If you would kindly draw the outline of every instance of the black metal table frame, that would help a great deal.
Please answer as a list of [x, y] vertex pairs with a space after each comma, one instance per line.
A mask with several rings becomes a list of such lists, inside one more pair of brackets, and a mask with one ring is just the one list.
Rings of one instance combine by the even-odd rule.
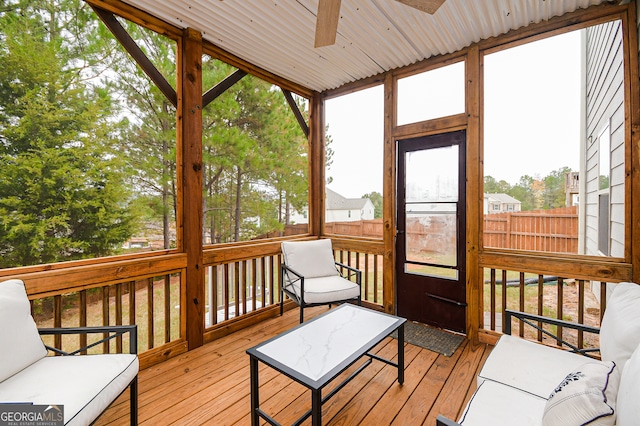
[[[306, 387], [311, 391], [311, 409], [292, 424], [295, 426], [299, 425], [310, 416], [312, 417], [312, 426], [322, 426], [322, 405], [332, 397], [369, 365], [375, 359], [398, 368], [398, 383], [402, 385], [404, 381], [404, 324], [407, 319], [396, 317], [397, 321], [364, 345], [354, 351], [329, 373], [319, 380], [311, 380], [292, 369], [265, 355], [258, 352], [258, 348], [325, 316], [333, 313], [334, 309], [321, 315], [290, 330], [280, 334], [246, 351], [250, 358], [251, 404], [251, 426], [259, 426], [259, 419], [262, 418], [272, 425], [279, 426], [278, 422], [259, 408], [259, 394], [258, 361], [260, 361]], [[369, 352], [383, 340], [397, 329], [397, 335], [398, 350], [397, 363]], [[368, 360], [328, 394], [323, 399], [321, 390], [339, 375], [364, 356], [369, 356]], [[375, 313], [382, 315], [389, 315], [379, 312]], [[359, 307], [354, 308], [367, 309]]]

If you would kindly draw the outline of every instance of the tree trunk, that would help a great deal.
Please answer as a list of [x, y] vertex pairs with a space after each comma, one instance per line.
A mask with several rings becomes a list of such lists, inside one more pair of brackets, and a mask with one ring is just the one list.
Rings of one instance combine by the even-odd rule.
[[234, 238], [236, 242], [240, 241], [240, 234], [241, 212], [241, 203], [242, 181], [242, 174], [241, 170], [239, 166], [237, 166], [236, 189], [235, 217]]

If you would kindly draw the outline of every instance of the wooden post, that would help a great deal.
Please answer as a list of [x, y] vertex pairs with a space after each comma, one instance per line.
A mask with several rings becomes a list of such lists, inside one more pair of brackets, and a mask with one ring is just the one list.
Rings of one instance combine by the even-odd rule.
[[310, 128], [309, 151], [310, 160], [309, 163], [309, 233], [316, 236], [320, 236], [325, 234], [324, 226], [325, 222], [325, 138], [324, 128], [325, 126], [324, 102], [322, 96], [317, 93], [311, 98], [310, 109]]
[[467, 304], [466, 325], [466, 332], [469, 339], [477, 340], [480, 327], [483, 322], [483, 270], [480, 266], [478, 257], [482, 243], [483, 223], [483, 171], [479, 159], [482, 158], [483, 145], [481, 119], [482, 97], [482, 60], [478, 47], [474, 46], [469, 49], [466, 60], [467, 103], [466, 108], [468, 119], [466, 138], [466, 175], [467, 179], [466, 216], [466, 300]]
[[396, 191], [396, 144], [393, 135], [393, 129], [395, 125], [396, 98], [393, 75], [387, 72], [384, 83], [384, 145], [383, 168], [383, 235], [384, 245], [383, 268], [383, 298], [382, 302], [385, 313], [396, 313], [395, 294], [395, 261], [396, 213], [395, 209]]
[[[623, 26], [629, 29], [623, 33], [629, 39], [624, 41], [625, 67], [625, 98], [631, 101], [625, 103], [625, 159], [630, 159], [625, 165], [626, 173], [630, 173], [631, 178], [626, 181], [631, 183], [625, 187], [625, 208], [626, 212], [625, 219], [631, 225], [626, 227], [627, 233], [625, 237], [625, 258], [630, 260], [632, 267], [632, 280], [636, 283], [640, 282], [640, 226], [640, 199], [637, 195], [640, 191], [640, 92], [638, 88], [639, 75], [638, 52], [638, 41], [637, 2], [629, 2], [626, 17], [623, 22]], [[635, 198], [631, 194], [636, 194]]]
[[204, 329], [204, 280], [202, 226], [203, 209], [202, 204], [202, 39], [200, 32], [187, 28], [178, 44], [177, 67], [178, 102], [177, 117], [177, 180], [182, 182], [182, 189], [178, 198], [178, 212], [179, 246], [187, 256], [187, 267], [184, 282], [186, 286], [185, 299], [181, 304], [185, 312], [183, 318], [186, 324], [186, 336], [189, 350], [202, 346]]

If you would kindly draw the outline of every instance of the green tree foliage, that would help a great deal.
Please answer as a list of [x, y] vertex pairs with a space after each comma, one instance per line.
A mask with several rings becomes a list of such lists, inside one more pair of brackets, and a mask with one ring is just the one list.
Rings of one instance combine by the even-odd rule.
[[[121, 143], [120, 150], [131, 171], [130, 180], [137, 193], [135, 203], [138, 210], [144, 216], [145, 230], [141, 232], [150, 237], [161, 232], [165, 250], [175, 246], [175, 223], [177, 204], [176, 191], [176, 109], [161, 91], [148, 77], [121, 46], [117, 45], [111, 50], [111, 57], [115, 59], [110, 68], [116, 76], [103, 83], [108, 89], [119, 96], [124, 110], [122, 122], [127, 128]], [[175, 42], [132, 23], [122, 20], [121, 23], [149, 59], [169, 83], [176, 84], [176, 47]], [[107, 34], [106, 38], [113, 38]]]
[[107, 92], [89, 83], [98, 61], [95, 54], [100, 48], [93, 43], [92, 31], [96, 28], [87, 6], [78, 0], [3, 1], [0, 14], [0, 142], [0, 267], [28, 265], [112, 254], [132, 234], [135, 222], [128, 204], [130, 195], [125, 184], [125, 174], [117, 152], [112, 147], [119, 130], [110, 115], [112, 101]]
[[509, 195], [518, 200], [522, 203], [521, 208], [524, 211], [565, 207], [566, 202], [565, 193], [565, 176], [572, 171], [570, 167], [562, 167], [549, 173], [546, 177], [537, 179], [528, 175], [521, 176], [518, 182], [512, 186], [503, 180], [498, 181], [491, 176], [485, 176], [484, 181], [484, 193], [504, 193]]
[[[290, 208], [301, 209], [307, 202], [307, 142], [281, 91], [267, 83], [251, 76], [247, 76], [214, 101], [203, 112], [204, 127], [203, 131], [205, 174], [204, 178], [206, 226], [211, 242], [221, 242], [245, 240], [283, 230], [289, 220]], [[204, 83], [216, 84], [235, 70], [217, 61], [206, 61], [202, 68], [207, 78]], [[306, 112], [306, 103], [299, 102], [299, 108]]]
[[563, 167], [554, 171], [553, 171], [544, 178], [544, 198], [543, 209], [551, 209], [565, 206], [566, 202], [565, 184], [566, 180], [566, 175], [572, 171], [569, 167]]
[[511, 187], [505, 180], [496, 181], [496, 179], [491, 176], [485, 176], [484, 181], [484, 193], [508, 193]]
[[374, 206], [374, 218], [382, 218], [383, 198], [382, 194], [375, 191], [364, 195], [363, 194], [362, 198], [369, 198]]
[[[0, 2], [0, 230], [1, 266], [15, 266], [113, 254], [129, 237], [163, 233], [163, 247], [173, 248], [177, 213], [176, 148], [176, 110], [125, 51], [87, 5], [79, 0], [17, 0]], [[308, 143], [280, 89], [248, 75], [203, 110], [203, 151], [204, 235], [212, 236], [204, 242], [239, 241], [284, 230], [292, 209], [302, 210], [308, 201]], [[118, 18], [122, 26], [171, 85], [176, 81], [176, 43], [163, 36]], [[203, 91], [209, 89], [234, 72], [234, 68], [205, 56], [203, 63]], [[306, 100], [296, 99], [300, 110], [307, 115]]]

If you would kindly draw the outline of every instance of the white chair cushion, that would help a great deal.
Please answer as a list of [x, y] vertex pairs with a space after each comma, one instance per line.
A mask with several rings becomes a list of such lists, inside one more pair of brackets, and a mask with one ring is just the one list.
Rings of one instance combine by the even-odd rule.
[[530, 393], [546, 400], [560, 382], [566, 377], [567, 373], [584, 364], [589, 359], [583, 356], [529, 341], [510, 335], [503, 335], [496, 344], [478, 376], [478, 385], [487, 380], [498, 382]]
[[332, 248], [332, 244], [330, 239], [320, 239], [322, 240], [304, 241], [298, 241], [282, 242], [281, 246], [285, 264], [293, 270], [306, 278], [310, 278], [332, 276], [338, 276], [339, 274], [336, 268]]
[[40, 337], [35, 323], [30, 312], [30, 304], [26, 292], [24, 284], [21, 280], [14, 279], [0, 282], [0, 383], [47, 355], [47, 351]]
[[42, 358], [34, 364], [11, 377], [0, 384], [0, 402], [31, 402], [35, 404], [64, 405], [65, 425], [89, 425], [122, 393], [137, 374], [139, 367], [137, 356], [132, 354], [106, 354], [100, 355], [53, 356]]
[[463, 426], [515, 426], [540, 425], [544, 408], [547, 400], [503, 384], [491, 381], [484, 381], [473, 395], [459, 421]]
[[623, 371], [624, 365], [640, 342], [640, 285], [626, 282], [617, 284], [608, 301], [601, 325], [600, 338], [600, 349], [602, 361], [614, 361], [619, 368]]
[[640, 404], [638, 400], [640, 393], [640, 345], [635, 350], [622, 371], [622, 375], [618, 392], [617, 403], [617, 426], [637, 426], [640, 418]]
[[600, 426], [614, 426], [616, 417], [616, 401], [620, 379], [620, 372], [614, 362], [610, 361], [604, 362], [596, 360], [592, 360], [579, 367], [568, 374], [549, 397], [544, 410], [542, 425], [547, 426], [581, 425]]
[[[313, 278], [304, 280], [305, 291], [304, 302], [308, 304], [323, 303], [327, 303], [357, 298], [360, 292], [360, 287], [355, 283], [338, 276], [331, 276], [329, 277]], [[296, 294], [300, 294], [300, 281], [293, 283]]]

